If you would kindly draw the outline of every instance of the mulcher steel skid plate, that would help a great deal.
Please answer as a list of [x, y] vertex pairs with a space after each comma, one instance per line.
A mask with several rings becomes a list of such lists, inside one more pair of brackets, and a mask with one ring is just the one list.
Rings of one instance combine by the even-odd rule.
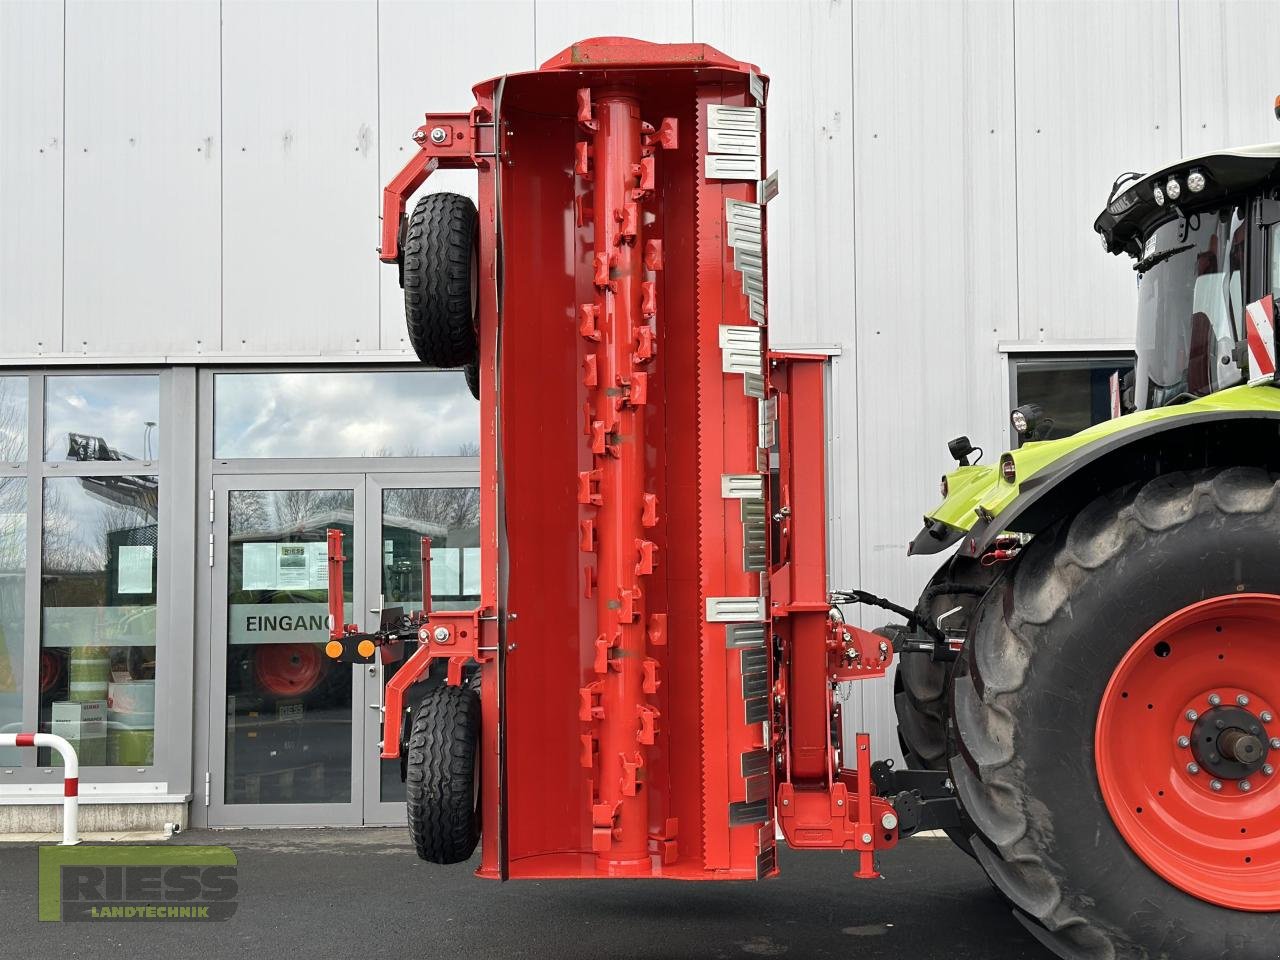
[[887, 800], [873, 794], [867, 737], [857, 738], [857, 769], [842, 770], [835, 682], [883, 675], [894, 654], [881, 638], [830, 620], [826, 592], [823, 357], [771, 357], [767, 350], [766, 203], [778, 190], [763, 157], [766, 82], [755, 69], [702, 44], [665, 45], [605, 37], [574, 45], [537, 70], [480, 83], [471, 114], [429, 115], [415, 137], [423, 150], [386, 190], [382, 258], [395, 263], [399, 209], [435, 165], [478, 170], [479, 248], [478, 332], [481, 421], [481, 607], [475, 612], [432, 612], [426, 641], [388, 686], [384, 756], [396, 754], [404, 688], [426, 658], [448, 657], [456, 680], [468, 660], [480, 662], [482, 875], [501, 878], [655, 876], [685, 879], [755, 879], [776, 873], [774, 846], [779, 825], [794, 845], [858, 851], [859, 876], [875, 876], [873, 852], [897, 843], [896, 817]]

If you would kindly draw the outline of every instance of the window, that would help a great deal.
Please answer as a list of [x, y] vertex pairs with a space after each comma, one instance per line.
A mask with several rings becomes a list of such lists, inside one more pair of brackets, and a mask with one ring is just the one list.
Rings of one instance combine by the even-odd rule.
[[1242, 283], [1247, 232], [1243, 207], [1230, 206], [1216, 211], [1205, 211], [1160, 225], [1146, 238], [1139, 276], [1137, 315], [1137, 357], [1134, 399], [1137, 409], [1146, 409], [1205, 395], [1240, 382], [1244, 377], [1236, 351], [1243, 305]]
[[271, 373], [228, 373], [216, 375], [214, 386], [214, 457], [220, 459], [253, 458], [297, 458], [475, 456], [478, 451], [478, 406], [469, 392], [461, 371], [418, 370], [414, 371], [343, 371]]
[[[22, 457], [12, 476], [0, 479], [0, 727], [56, 733], [72, 742], [83, 768], [116, 767], [144, 770], [156, 764], [157, 661], [163, 659], [164, 630], [160, 624], [164, 534], [161, 525], [161, 375], [149, 373], [98, 375], [52, 372], [0, 378], [0, 457]], [[40, 775], [61, 762], [57, 753], [44, 749], [0, 754], [0, 765], [37, 767]], [[28, 409], [36, 402], [44, 434], [28, 438]], [[23, 692], [21, 671], [36, 658], [37, 686]], [[27, 648], [26, 626], [38, 623]], [[13, 671], [17, 684], [10, 690], [7, 675]]]
[[[1034, 439], [1041, 440], [1062, 438], [1112, 417], [1111, 380], [1118, 373], [1121, 382], [1134, 368], [1134, 356], [1125, 354], [1071, 355], [1011, 357], [1013, 407], [1033, 402], [1043, 408], [1044, 420]], [[1032, 438], [1020, 436], [1011, 429], [1011, 443], [1015, 447]]]
[[1280, 297], [1280, 224], [1275, 224], [1268, 228], [1268, 239], [1269, 259], [1268, 282], [1264, 294], [1271, 294], [1276, 297]]

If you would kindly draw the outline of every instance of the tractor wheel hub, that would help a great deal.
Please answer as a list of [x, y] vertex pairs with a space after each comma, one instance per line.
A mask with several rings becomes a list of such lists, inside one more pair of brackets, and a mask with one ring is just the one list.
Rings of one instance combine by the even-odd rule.
[[1261, 771], [1266, 764], [1270, 749], [1266, 729], [1260, 717], [1240, 706], [1218, 706], [1210, 709], [1199, 717], [1188, 731], [1180, 731], [1189, 738], [1191, 754], [1206, 774], [1224, 780], [1244, 780]]

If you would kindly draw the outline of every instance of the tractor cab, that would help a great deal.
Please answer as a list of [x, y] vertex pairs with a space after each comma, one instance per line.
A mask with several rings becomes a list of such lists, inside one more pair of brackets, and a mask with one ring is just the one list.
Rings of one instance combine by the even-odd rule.
[[1148, 409], [1186, 402], [1239, 384], [1275, 376], [1272, 294], [1280, 264], [1272, 233], [1280, 217], [1280, 144], [1266, 144], [1214, 153], [1182, 161], [1145, 176], [1125, 174], [1114, 184], [1107, 206], [1094, 223], [1107, 252], [1131, 256], [1138, 286], [1135, 370], [1124, 386], [1120, 403], [1125, 411]]

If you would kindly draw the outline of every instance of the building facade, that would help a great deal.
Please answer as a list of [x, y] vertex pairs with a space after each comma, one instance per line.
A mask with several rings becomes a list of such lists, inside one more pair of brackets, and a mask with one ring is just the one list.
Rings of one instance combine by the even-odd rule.
[[[1116, 176], [1222, 146], [1279, 139], [1270, 105], [1280, 86], [1262, 44], [1280, 28], [1280, 7], [1264, 2], [751, 2], [747, 0], [343, 2], [9, 0], [0, 12], [0, 729], [67, 731], [81, 748], [86, 827], [165, 824], [359, 824], [401, 819], [399, 768], [376, 760], [378, 670], [329, 667], [318, 653], [325, 611], [316, 533], [334, 525], [349, 535], [348, 614], [422, 603], [415, 542], [431, 535], [433, 602], [466, 606], [476, 595], [476, 411], [460, 372], [422, 370], [409, 352], [395, 273], [376, 262], [380, 190], [415, 147], [408, 138], [426, 110], [467, 110], [470, 84], [489, 75], [532, 68], [578, 38], [608, 34], [714, 45], [770, 74], [768, 152], [783, 189], [769, 208], [771, 339], [831, 352], [832, 581], [910, 602], [934, 566], [904, 549], [935, 497], [949, 438], [963, 433], [992, 454], [1009, 446], [1008, 408], [1033, 395], [1059, 404], [1063, 429], [1089, 423], [1104, 375], [1129, 363], [1135, 285], [1128, 264], [1102, 254], [1090, 227]], [[61, 779], [49, 756], [0, 750], [0, 831], [53, 822]], [[879, 753], [896, 752], [889, 682], [851, 691], [846, 724], [873, 732]], [[439, 173], [427, 189], [474, 192], [465, 174]]]

